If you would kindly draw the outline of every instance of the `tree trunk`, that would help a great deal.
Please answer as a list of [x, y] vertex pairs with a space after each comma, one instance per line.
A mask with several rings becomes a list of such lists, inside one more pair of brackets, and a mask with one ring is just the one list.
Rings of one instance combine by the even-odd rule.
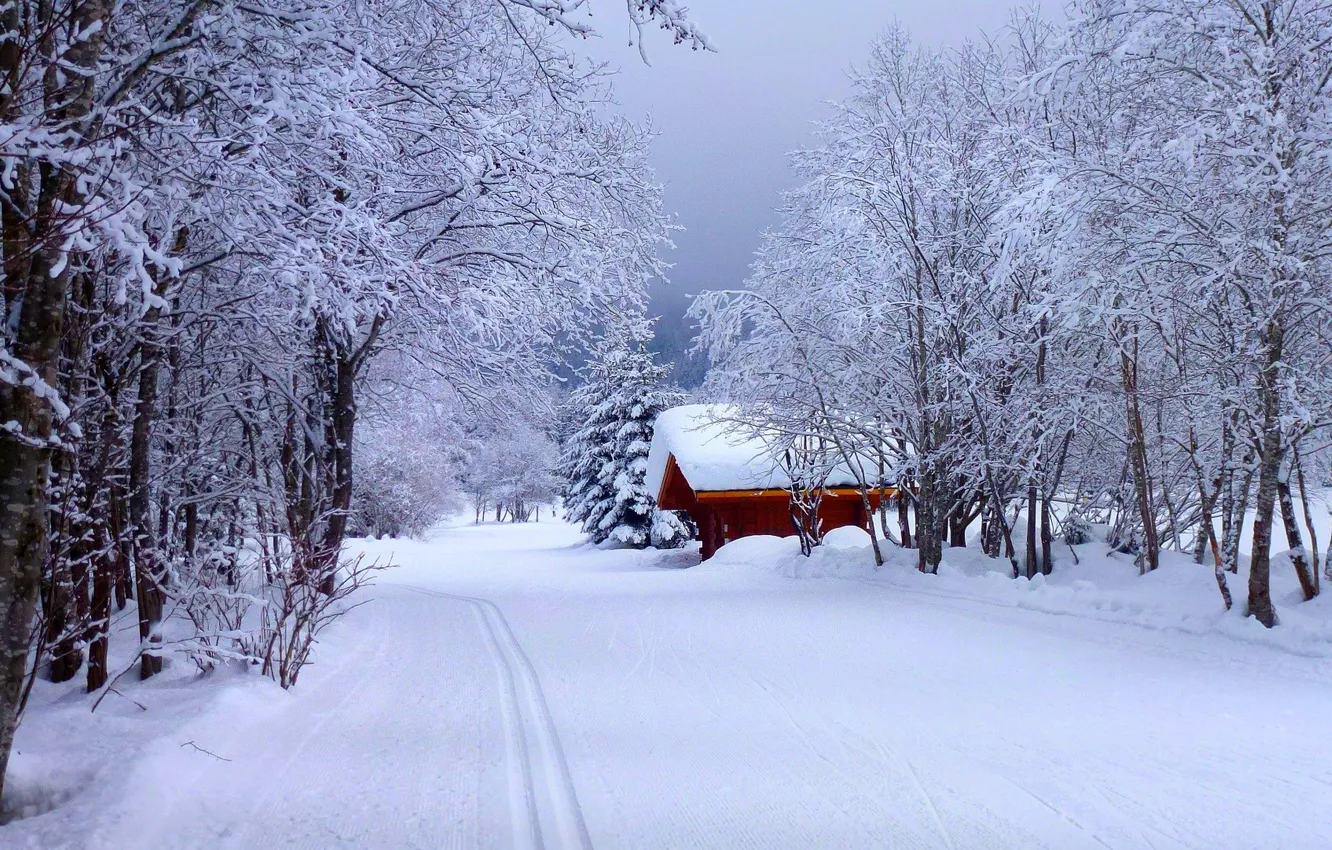
[[1316, 527], [1313, 518], [1308, 495], [1301, 457], [1297, 446], [1292, 445], [1292, 463], [1294, 467], [1297, 479], [1305, 522], [1309, 532], [1311, 549], [1310, 556], [1310, 561], [1313, 577], [1314, 595], [1320, 594], [1321, 588], [1320, 552]]
[[1031, 579], [1039, 572], [1037, 545], [1038, 498], [1036, 485], [1034, 480], [1029, 480], [1027, 491], [1027, 511], [1025, 564], [1026, 578]]
[[127, 510], [123, 493], [118, 487], [112, 486], [108, 493], [108, 505], [107, 510], [114, 568], [114, 591], [117, 610], [124, 610], [129, 600], [135, 598], [130, 566], [130, 547], [125, 518]]
[[942, 533], [935, 470], [923, 468], [918, 478], [920, 490], [917, 501], [917, 512], [916, 539], [918, 555], [918, 567], [922, 573], [936, 574], [942, 557]]
[[48, 531], [48, 548], [41, 600], [45, 628], [44, 643], [49, 649], [49, 663], [47, 670], [50, 680], [57, 683], [68, 681], [77, 674], [83, 662], [78, 642], [80, 618], [77, 610], [74, 563], [83, 554], [79, 551], [81, 535], [74, 526], [77, 517], [73, 489], [75, 458], [73, 452], [66, 449], [54, 459], [49, 495], [54, 503], [48, 519], [52, 526]]
[[1134, 495], [1138, 504], [1138, 517], [1143, 527], [1143, 549], [1139, 562], [1139, 572], [1149, 573], [1160, 566], [1160, 544], [1156, 526], [1156, 511], [1152, 505], [1152, 485], [1147, 473], [1147, 435], [1143, 428], [1143, 415], [1138, 403], [1138, 362], [1135, 357], [1138, 352], [1138, 340], [1134, 337], [1134, 358], [1124, 350], [1119, 354], [1120, 372], [1124, 386], [1124, 410], [1126, 414], [1128, 430], [1128, 461], [1134, 475]]
[[[17, 423], [18, 429], [0, 440], [0, 573], [0, 791], [7, 764], [26, 675], [29, 644], [47, 548], [46, 529], [47, 496], [54, 411], [51, 402], [37, 395], [30, 386], [6, 384], [0, 387], [0, 422]], [[57, 386], [57, 354], [61, 336], [68, 273], [51, 274], [57, 260], [56, 250], [43, 250], [33, 259], [30, 277], [13, 288], [23, 293], [17, 336], [11, 354], [32, 368], [33, 378], [51, 389]]]
[[1314, 573], [1311, 569], [1303, 544], [1303, 538], [1293, 501], [1287, 472], [1277, 478], [1277, 494], [1285, 532], [1290, 550], [1290, 557], [1306, 602], [1312, 599], [1318, 594]]
[[1139, 516], [1143, 532], [1143, 548], [1139, 563], [1140, 572], [1154, 571], [1159, 565], [1159, 541], [1152, 498], [1152, 489], [1148, 471], [1145, 432], [1140, 411], [1136, 361], [1137, 341], [1135, 336], [1133, 343], [1135, 356], [1131, 357], [1127, 351], [1121, 350], [1121, 375], [1125, 393], [1127, 428], [1129, 440], [1129, 456]]
[[1041, 570], [1043, 574], [1048, 575], [1052, 573], [1053, 560], [1052, 556], [1053, 530], [1053, 520], [1049, 496], [1042, 496], [1041, 503]]
[[[1215, 578], [1226, 609], [1230, 610], [1233, 605], [1233, 599], [1228, 585], [1222, 548], [1217, 541], [1212, 513], [1221, 485], [1221, 478], [1219, 474], [1215, 484], [1216, 493], [1209, 495], [1206, 489], [1205, 479], [1201, 466], [1195, 462], [1195, 470], [1200, 500], [1200, 516], [1199, 553], [1209, 546], [1213, 556]], [[1197, 445], [1191, 429], [1191, 450], [1196, 452]], [[1200, 553], [1195, 559], [1199, 564], [1203, 561]]]
[[[40, 396], [30, 383], [0, 387], [0, 422], [16, 423], [18, 430], [0, 441], [0, 598], [0, 794], [3, 787], [25, 677], [28, 647], [46, 548], [45, 513], [54, 409], [51, 400]], [[17, 163], [23, 188], [9, 194], [4, 205], [4, 288], [10, 310], [18, 309], [15, 335], [5, 341], [11, 355], [32, 370], [32, 377], [49, 388], [57, 387], [58, 352], [72, 267], [68, 260], [69, 231], [84, 201], [74, 168], [29, 160]], [[93, 99], [96, 68], [100, 60], [110, 6], [103, 0], [82, 0], [60, 27], [82, 34], [63, 51], [59, 74], [53, 64], [42, 80], [44, 122], [67, 147], [80, 146]], [[24, 54], [22, 4], [12, 3], [0, 13], [0, 76], [7, 81], [0, 119], [11, 120], [14, 103], [25, 94], [15, 86], [27, 68], [37, 67], [37, 56]], [[35, 205], [26, 195], [31, 163], [40, 171]]]
[[352, 455], [356, 409], [354, 389], [356, 368], [353, 358], [345, 351], [339, 350], [331, 367], [334, 379], [331, 418], [333, 445], [329, 447], [332, 461], [333, 483], [330, 495], [330, 511], [325, 527], [321, 548], [320, 579], [322, 592], [332, 594], [336, 581], [335, 570], [342, 551], [351, 506], [353, 487]]
[[1221, 548], [1226, 571], [1232, 574], [1238, 574], [1239, 549], [1252, 487], [1253, 474], [1251, 453], [1246, 451], [1243, 463], [1244, 467], [1242, 474], [1237, 474], [1235, 454], [1237, 449], [1235, 436], [1238, 425], [1238, 413], [1232, 409], [1222, 420], [1222, 461], [1224, 466], [1222, 499], [1222, 527]]
[[1003, 534], [1000, 521], [996, 516], [994, 497], [986, 495], [982, 508], [981, 546], [985, 554], [993, 559], [1001, 556]]
[[[54, 413], [51, 402], [37, 395], [30, 386], [6, 384], [0, 386], [0, 422], [17, 423], [17, 430], [0, 439], [0, 573], [0, 791], [10, 752], [27, 670], [28, 651], [47, 546], [46, 534], [47, 488], [50, 469], [50, 443]], [[68, 273], [52, 275], [57, 253], [48, 249], [37, 253], [29, 279], [14, 288], [23, 293], [17, 337], [11, 354], [32, 368], [33, 378], [49, 388], [57, 387], [57, 353], [61, 335]]]
[[949, 543], [951, 548], [966, 548], [966, 533], [970, 518], [974, 518], [969, 513], [965, 505], [959, 505], [959, 512], [950, 517], [949, 524]]
[[99, 521], [94, 526], [94, 559], [92, 565], [92, 597], [87, 635], [88, 648], [87, 685], [88, 692], [96, 691], [106, 684], [108, 677], [109, 628], [111, 613], [111, 602], [116, 570], [117, 549], [112, 542], [107, 540], [104, 524]]
[[71, 560], [77, 554], [56, 553], [48, 559], [49, 573], [44, 579], [43, 609], [46, 629], [45, 642], [50, 649], [50, 660], [48, 670], [50, 681], [57, 683], [72, 680], [83, 664], [78, 642], [78, 620], [75, 608], [75, 584]]
[[1270, 592], [1270, 556], [1273, 517], [1281, 466], [1282, 443], [1279, 416], [1279, 368], [1283, 345], [1283, 330], [1277, 322], [1270, 320], [1264, 330], [1264, 362], [1257, 379], [1257, 394], [1261, 408], [1258, 481], [1249, 582], [1248, 614], [1269, 628], [1275, 626], [1276, 618]]
[[910, 496], [907, 489], [909, 485], [905, 481], [899, 484], [899, 492], [896, 500], [897, 504], [897, 516], [902, 548], [913, 548], [913, 540], [910, 521]]
[[862, 502], [863, 526], [871, 536], [872, 550], [876, 568], [882, 566], [884, 562], [874, 523], [874, 515], [869, 494], [869, 488], [862, 484], [859, 488]]
[[141, 643], [140, 672], [144, 679], [162, 671], [162, 659], [153, 652], [161, 642], [160, 625], [163, 612], [161, 573], [163, 568], [157, 551], [151, 513], [151, 432], [156, 413], [156, 403], [161, 355], [157, 327], [161, 310], [154, 305], [147, 310], [142, 322], [143, 330], [140, 343], [141, 361], [135, 414], [131, 429], [129, 484], [129, 515], [133, 547]]

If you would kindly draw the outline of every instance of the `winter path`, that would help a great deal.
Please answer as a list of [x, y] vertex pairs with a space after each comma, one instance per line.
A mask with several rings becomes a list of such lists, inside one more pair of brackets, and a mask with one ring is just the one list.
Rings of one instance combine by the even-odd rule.
[[585, 546], [567, 525], [444, 528], [429, 542], [357, 542], [370, 555], [392, 554], [402, 566], [384, 575], [368, 603], [339, 625], [293, 695], [249, 683], [226, 687], [206, 712], [180, 722], [127, 758], [98, 792], [85, 791], [53, 812], [0, 827], [4, 847], [600, 847], [1189, 848], [1332, 847], [1332, 744], [1325, 720], [1332, 703], [1332, 662], [1218, 634], [1197, 635], [1006, 605], [938, 579], [918, 580], [898, 567], [841, 578], [787, 578], [740, 547], [692, 570], [690, 553], [602, 552]]

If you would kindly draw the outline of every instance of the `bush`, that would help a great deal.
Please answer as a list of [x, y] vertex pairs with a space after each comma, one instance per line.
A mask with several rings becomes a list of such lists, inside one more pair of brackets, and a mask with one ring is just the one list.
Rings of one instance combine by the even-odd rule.
[[1063, 521], [1063, 539], [1070, 547], [1091, 542], [1094, 538], [1094, 529], [1092, 523], [1085, 517], [1078, 513], [1073, 512]]

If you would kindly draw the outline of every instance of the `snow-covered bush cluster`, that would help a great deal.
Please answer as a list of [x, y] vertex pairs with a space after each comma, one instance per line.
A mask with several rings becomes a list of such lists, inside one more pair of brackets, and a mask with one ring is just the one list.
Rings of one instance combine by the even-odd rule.
[[366, 411], [357, 430], [353, 460], [353, 514], [350, 532], [361, 536], [404, 537], [420, 535], [442, 517], [461, 508], [462, 500], [458, 482], [464, 462], [462, 424], [467, 415], [446, 387], [432, 383], [425, 386], [395, 386], [392, 393], [393, 405], [373, 405]]
[[586, 367], [583, 383], [572, 392], [567, 402], [567, 416], [576, 424], [565, 441], [560, 471], [565, 483], [562, 495], [567, 520], [580, 523], [594, 543], [610, 542], [627, 547], [679, 548], [694, 537], [694, 528], [687, 516], [657, 509], [655, 497], [644, 484], [647, 458], [652, 440], [653, 422], [662, 411], [680, 402], [682, 394], [663, 386], [669, 369], [656, 363], [644, 343], [647, 330], [635, 329], [610, 333]]
[[1062, 525], [1064, 542], [1071, 546], [1083, 545], [1093, 541], [1095, 530], [1090, 521], [1080, 513], [1074, 512], [1064, 518]]
[[1332, 7], [1325, 3], [1078, 0], [1057, 28], [1030, 11], [1017, 12], [1006, 34], [947, 52], [918, 46], [898, 27], [875, 41], [868, 62], [852, 74], [853, 92], [820, 129], [818, 144], [793, 157], [804, 183], [785, 197], [783, 225], [767, 236], [745, 290], [705, 293], [693, 305], [714, 365], [709, 378], [714, 394], [744, 404], [751, 425], [781, 436], [793, 452], [812, 444], [834, 458], [858, 459], [861, 490], [895, 486], [905, 493], [895, 522], [883, 511], [877, 532], [917, 549], [920, 570], [936, 571], [945, 545], [975, 544], [1028, 577], [1050, 570], [1060, 518], [1072, 504], [1147, 572], [1157, 569], [1163, 550], [1182, 550], [1212, 567], [1225, 606], [1242, 556], [1252, 559], [1245, 609], [1268, 627], [1275, 619], [1269, 586], [1274, 526], [1284, 533], [1305, 599], [1319, 592], [1329, 522], [1307, 489], [1322, 479], [1332, 411], [1332, 164], [1325, 151], [1332, 134]]
[[488, 511], [493, 510], [497, 521], [524, 522], [539, 519], [542, 506], [553, 504], [557, 499], [559, 483], [555, 470], [559, 451], [553, 439], [534, 423], [520, 419], [494, 425], [473, 435], [467, 443], [468, 457], [461, 482], [473, 506], [476, 521], [485, 520]]
[[[0, 343], [0, 610], [0, 777], [30, 669], [66, 681], [86, 668], [88, 689], [105, 688], [112, 611], [137, 604], [143, 677], [162, 669], [164, 622], [196, 587], [217, 587], [316, 620], [341, 586], [339, 563], [359, 492], [365, 529], [397, 532], [418, 528], [445, 503], [434, 423], [404, 413], [400, 394], [367, 391], [414, 369], [441, 382], [461, 406], [506, 403], [546, 392], [556, 353], [575, 350], [612, 317], [639, 314], [668, 230], [658, 187], [645, 163], [648, 133], [613, 114], [607, 75], [570, 53], [567, 38], [591, 35], [587, 0], [390, 0], [386, 2], [14, 0], [0, 16], [0, 180], [4, 194]], [[633, 1], [625, 9], [638, 30], [654, 24], [697, 49], [708, 45], [674, 0]], [[244, 657], [255, 645], [248, 620], [209, 637]], [[297, 677], [266, 658], [265, 666], [286, 685]], [[306, 631], [288, 637], [298, 667]], [[380, 374], [384, 352], [395, 353], [390, 375]]]

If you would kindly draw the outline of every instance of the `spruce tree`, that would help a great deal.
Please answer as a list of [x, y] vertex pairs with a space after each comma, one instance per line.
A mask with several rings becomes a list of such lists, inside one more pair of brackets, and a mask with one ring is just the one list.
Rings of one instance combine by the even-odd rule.
[[640, 333], [621, 333], [608, 338], [585, 369], [585, 382], [569, 396], [569, 412], [577, 424], [567, 441], [560, 468], [566, 483], [563, 495], [567, 519], [580, 523], [593, 542], [613, 541], [626, 547], [641, 548], [651, 545], [661, 548], [681, 547], [694, 535], [689, 521], [672, 512], [657, 510], [654, 495], [644, 485], [647, 455], [651, 444], [653, 423], [660, 412], [682, 401], [680, 392], [663, 386], [669, 368], [656, 364]]

